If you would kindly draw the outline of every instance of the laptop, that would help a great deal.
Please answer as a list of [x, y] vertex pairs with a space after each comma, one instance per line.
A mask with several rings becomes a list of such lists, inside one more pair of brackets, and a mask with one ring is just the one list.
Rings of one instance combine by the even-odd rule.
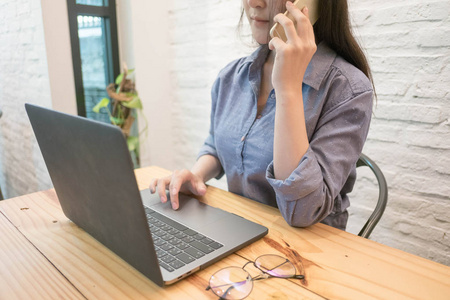
[[159, 286], [171, 284], [209, 265], [259, 239], [268, 233], [267, 228], [236, 215], [207, 205], [192, 197], [180, 194], [180, 208], [175, 212], [168, 203], [161, 203], [158, 194], [151, 194], [149, 190], [139, 191], [127, 145], [121, 130], [116, 126], [66, 114], [29, 104], [24, 104], [63, 211], [68, 218]]

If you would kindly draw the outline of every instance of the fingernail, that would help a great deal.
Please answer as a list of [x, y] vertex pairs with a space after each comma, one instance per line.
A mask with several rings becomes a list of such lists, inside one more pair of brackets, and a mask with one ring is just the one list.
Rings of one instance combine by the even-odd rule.
[[175, 211], [176, 210], [178, 209], [178, 205], [176, 203], [172, 203], [172, 207]]
[[161, 198], [161, 202], [164, 203], [168, 200], [166, 198], [162, 196]]

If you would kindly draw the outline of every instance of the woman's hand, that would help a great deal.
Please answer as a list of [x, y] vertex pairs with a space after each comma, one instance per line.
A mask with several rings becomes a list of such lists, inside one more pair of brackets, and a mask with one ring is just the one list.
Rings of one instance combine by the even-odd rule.
[[302, 81], [308, 65], [317, 48], [315, 41], [313, 28], [309, 19], [309, 13], [306, 6], [301, 12], [292, 2], [288, 1], [285, 6], [295, 20], [295, 23], [283, 14], [279, 14], [275, 16], [274, 21], [280, 23], [284, 28], [287, 38], [287, 43], [283, 42], [280, 38], [276, 37], [271, 40], [269, 44], [270, 50], [275, 50], [275, 57], [272, 75], [272, 84], [278, 96], [282, 94], [289, 96], [301, 94], [302, 88]]
[[206, 193], [206, 186], [201, 178], [197, 175], [186, 169], [182, 169], [184, 170], [175, 171], [169, 176], [161, 178], [151, 179], [149, 188], [151, 193], [159, 192], [158, 193], [163, 203], [167, 202], [166, 191], [169, 190], [171, 203], [173, 209], [179, 209], [179, 202], [178, 193], [181, 192], [187, 194], [192, 194], [201, 196]]
[[304, 114], [303, 107], [302, 82], [307, 68], [317, 48], [315, 41], [313, 28], [309, 19], [308, 9], [306, 7], [301, 11], [290, 2], [286, 2], [286, 6], [296, 22], [294, 22], [281, 13], [275, 16], [274, 20], [282, 25], [286, 33], [287, 41], [285, 42], [276, 37], [271, 40], [269, 44], [269, 48], [274, 51], [275, 56], [272, 72], [272, 85], [275, 90], [277, 99], [276, 104], [275, 122], [274, 131], [274, 177], [281, 180], [288, 178], [298, 165], [306, 152], [309, 146]]

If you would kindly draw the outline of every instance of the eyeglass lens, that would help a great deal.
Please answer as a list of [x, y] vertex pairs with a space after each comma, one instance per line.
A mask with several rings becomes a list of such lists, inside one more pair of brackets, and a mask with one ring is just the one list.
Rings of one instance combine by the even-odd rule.
[[[248, 296], [251, 292], [253, 287], [253, 283], [251, 275], [242, 268], [236, 267], [228, 267], [218, 271], [211, 277], [209, 288], [218, 296], [222, 299], [242, 299]], [[271, 254], [258, 257], [255, 261], [254, 264], [257, 268], [273, 277], [286, 278], [293, 277], [296, 273], [295, 267], [288, 259], [275, 255], [269, 255]]]
[[250, 274], [246, 271], [241, 268], [237, 267], [228, 267], [218, 271], [211, 277], [210, 282], [210, 287], [213, 292], [222, 299], [242, 299], [249, 295], [252, 290], [253, 285]]
[[287, 259], [277, 255], [264, 255], [259, 257], [255, 261], [255, 266], [261, 270], [274, 277], [286, 278], [294, 276], [296, 272], [295, 266]]

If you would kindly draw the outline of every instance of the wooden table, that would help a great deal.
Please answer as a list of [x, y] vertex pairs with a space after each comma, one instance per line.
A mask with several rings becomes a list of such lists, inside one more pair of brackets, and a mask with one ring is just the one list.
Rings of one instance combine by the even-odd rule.
[[[239, 266], [263, 254], [278, 254], [289, 258], [295, 265], [299, 273], [305, 275], [305, 279], [269, 279], [255, 282], [249, 299], [372, 299], [450, 299], [450, 267], [433, 262], [321, 224], [304, 229], [294, 228], [287, 225], [277, 209], [260, 204], [213, 187], [208, 187], [207, 194], [200, 200], [269, 227], [269, 235], [215, 264], [169, 287], [160, 288], [66, 218], [62, 212], [54, 190], [40, 192], [6, 200], [0, 202], [0, 299], [190, 299], [218, 299], [213, 293], [205, 290], [211, 275], [221, 268], [228, 266]], [[156, 167], [148, 167], [136, 171], [139, 186], [143, 189], [147, 187], [150, 178], [167, 175], [169, 171]]]

